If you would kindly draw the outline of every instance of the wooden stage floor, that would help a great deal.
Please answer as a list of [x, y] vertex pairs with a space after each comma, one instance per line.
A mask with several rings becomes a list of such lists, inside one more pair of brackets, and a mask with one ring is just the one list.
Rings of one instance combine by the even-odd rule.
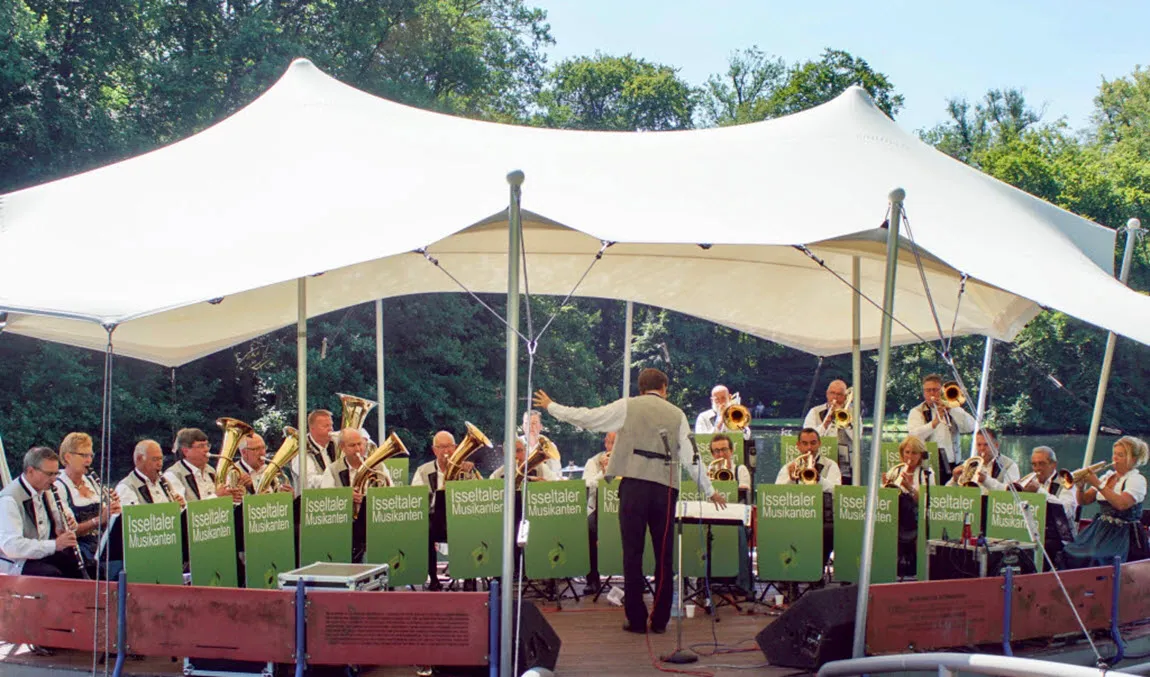
[[[644, 636], [622, 631], [624, 612], [602, 598], [597, 602], [564, 600], [562, 609], [557, 610], [554, 603], [536, 602], [563, 642], [555, 674], [566, 677], [675, 674], [658, 670], [652, 665], [651, 652], [657, 657], [673, 651], [676, 641], [674, 619], [664, 635], [656, 635]], [[728, 606], [720, 608], [714, 620], [701, 612], [683, 621], [683, 644], [702, 654], [712, 654], [715, 636], [722, 646], [743, 651], [701, 656], [699, 662], [686, 666], [671, 666], [720, 677], [739, 675], [765, 675], [773, 677], [803, 673], [794, 669], [769, 667], [754, 641], [755, 635], [775, 617], [763, 606], [743, 606], [744, 614]], [[52, 657], [33, 656], [23, 647], [15, 654], [13, 645], [0, 645], [0, 674], [27, 677], [91, 674], [92, 654], [60, 650]], [[125, 673], [137, 677], [169, 677], [181, 674], [182, 663], [166, 658], [146, 658], [125, 662]], [[413, 666], [365, 668], [360, 674], [364, 677], [389, 677], [416, 674]], [[445, 669], [435, 673], [444, 676], [460, 673]], [[104, 674], [103, 666], [99, 666], [97, 674]]]

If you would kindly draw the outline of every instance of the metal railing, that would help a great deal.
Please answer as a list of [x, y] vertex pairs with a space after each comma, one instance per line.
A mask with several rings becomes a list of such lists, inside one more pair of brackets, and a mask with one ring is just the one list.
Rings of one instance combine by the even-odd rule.
[[823, 666], [817, 673], [818, 677], [844, 677], [905, 671], [937, 671], [938, 677], [954, 677], [960, 672], [1009, 677], [1109, 677], [1129, 675], [1133, 673], [1095, 668], [1031, 659], [984, 654], [940, 653], [934, 653], [880, 656], [834, 661]]

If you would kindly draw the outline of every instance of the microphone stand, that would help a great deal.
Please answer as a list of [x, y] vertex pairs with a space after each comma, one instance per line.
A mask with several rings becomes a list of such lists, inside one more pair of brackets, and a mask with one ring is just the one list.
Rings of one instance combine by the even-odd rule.
[[[677, 563], [676, 588], [678, 600], [677, 604], [678, 610], [676, 621], [676, 647], [674, 651], [661, 659], [662, 662], [673, 664], [690, 664], [698, 661], [698, 656], [683, 647], [682, 632], [682, 625], [684, 613], [682, 551], [683, 521], [678, 517], [677, 504], [672, 514], [676, 522], [676, 534], [678, 550]], [[695, 476], [699, 478], [700, 458], [697, 446], [691, 436], [693, 451], [692, 465], [696, 468]], [[665, 449], [670, 458], [671, 454], [668, 440], [665, 431], [662, 438]], [[681, 484], [681, 467], [675, 462], [675, 470], [680, 475], [679, 479]]]

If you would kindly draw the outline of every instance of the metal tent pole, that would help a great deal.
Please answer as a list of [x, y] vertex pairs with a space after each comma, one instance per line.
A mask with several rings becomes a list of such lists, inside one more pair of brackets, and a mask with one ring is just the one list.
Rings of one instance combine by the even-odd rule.
[[308, 418], [307, 395], [307, 335], [306, 278], [302, 277], [297, 280], [297, 411], [297, 421], [300, 450], [300, 476], [298, 480], [301, 492], [307, 488], [308, 474], [307, 450]]
[[384, 354], [383, 311], [382, 299], [376, 299], [375, 304], [375, 345], [376, 357], [378, 433], [377, 441], [381, 447], [386, 439], [385, 414], [385, 387]]
[[[1117, 338], [1114, 332], [1109, 332], [1107, 338], [1095, 401], [1084, 458], [1084, 467], [1091, 464], [1099, 430]], [[1141, 222], [1135, 218], [1130, 218], [1127, 223], [1126, 242], [1119, 280], [1125, 285], [1128, 281], [1132, 260], [1132, 255], [1137, 236], [1141, 230]]]
[[859, 256], [854, 256], [852, 262], [852, 283], [854, 290], [852, 297], [852, 385], [854, 396], [852, 404], [852, 441], [851, 458], [852, 484], [857, 486], [862, 484], [861, 456], [863, 425], [861, 410], [862, 391], [861, 386], [861, 260]]
[[512, 677], [515, 669], [512, 656], [513, 606], [515, 591], [513, 578], [515, 533], [514, 513], [516, 468], [516, 419], [517, 403], [519, 302], [521, 233], [522, 229], [520, 207], [521, 187], [525, 177], [523, 172], [517, 170], [508, 174], [507, 179], [510, 186], [507, 305], [504, 441], [504, 482], [503, 553], [501, 584], [500, 645], [500, 672], [502, 677]]
[[[985, 413], [992, 362], [994, 342], [993, 338], [987, 336], [986, 340], [979, 389], [975, 420], [975, 430], [971, 437], [971, 445], [970, 458], [977, 454], [977, 434], [982, 427]], [[960, 460], [956, 458], [956, 463]]]
[[622, 398], [628, 398], [630, 393], [631, 369], [631, 346], [633, 338], [633, 301], [626, 301], [625, 322], [625, 333], [623, 349], [623, 365]]
[[859, 658], [865, 655], [865, 644], [867, 609], [872, 563], [882, 438], [882, 424], [885, 413], [887, 380], [890, 358], [892, 325], [900, 228], [905, 191], [899, 187], [890, 193], [891, 212], [887, 234], [886, 265], [878, 365], [876, 374], [873, 441], [870, 460], [865, 522], [860, 565], [852, 657]]

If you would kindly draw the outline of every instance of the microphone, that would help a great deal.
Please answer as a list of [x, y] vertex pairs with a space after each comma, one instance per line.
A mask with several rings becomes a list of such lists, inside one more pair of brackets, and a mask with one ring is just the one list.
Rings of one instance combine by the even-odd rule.
[[672, 455], [670, 448], [668, 434], [665, 429], [660, 429], [659, 434], [663, 444], [666, 455], [665, 462], [664, 460], [665, 465], [670, 465]]

